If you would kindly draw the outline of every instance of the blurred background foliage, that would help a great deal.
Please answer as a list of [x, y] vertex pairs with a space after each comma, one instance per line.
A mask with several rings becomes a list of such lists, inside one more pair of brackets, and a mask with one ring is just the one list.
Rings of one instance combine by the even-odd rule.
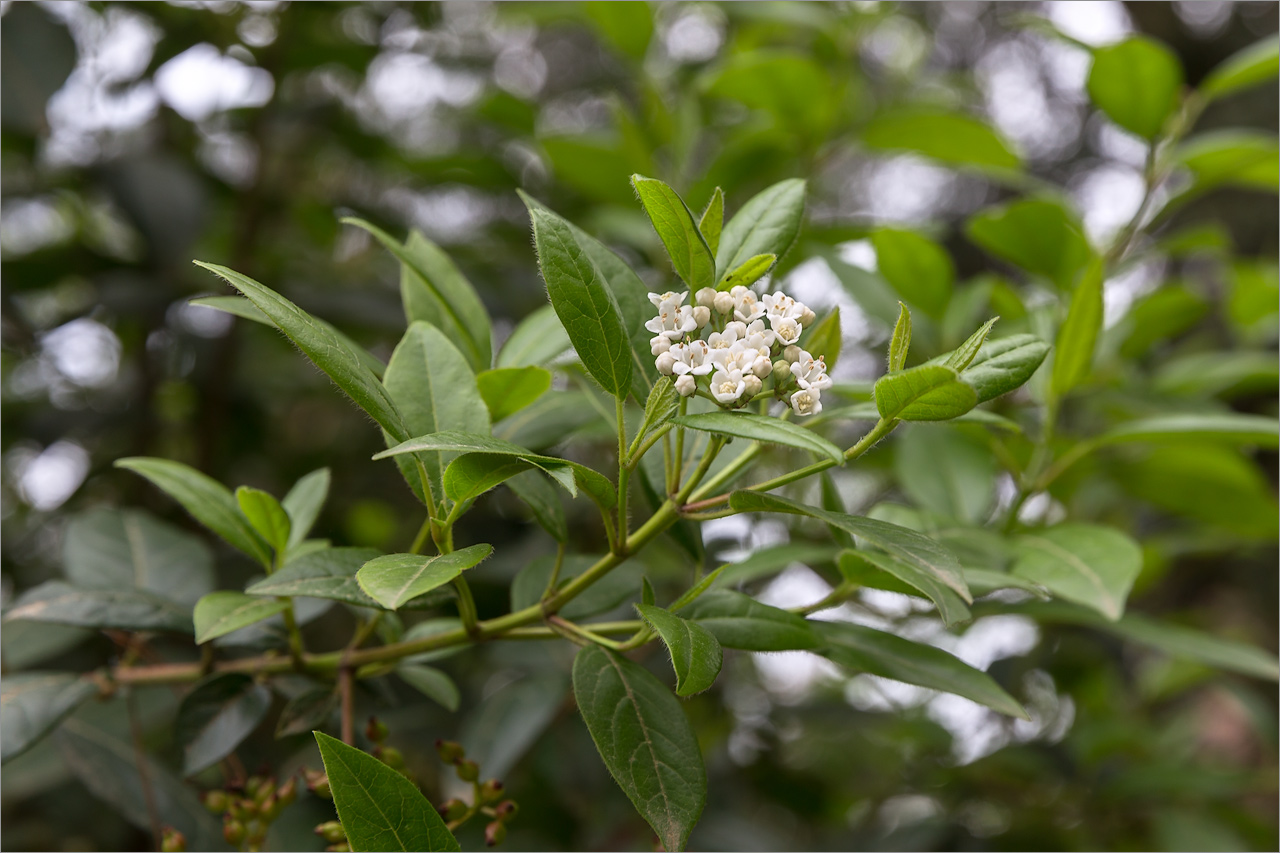
[[[769, 183], [796, 176], [810, 180], [809, 221], [775, 278], [812, 305], [840, 305], [844, 339], [838, 379], [861, 383], [876, 377], [889, 326], [871, 231], [887, 223], [929, 233], [949, 251], [965, 306], [923, 321], [922, 347], [951, 348], [989, 308], [1014, 326], [1036, 292], [968, 239], [963, 223], [981, 207], [1051, 185], [1062, 186], [1094, 241], [1107, 241], [1133, 214], [1143, 195], [1143, 146], [1089, 107], [1086, 49], [1139, 30], [1172, 47], [1193, 86], [1227, 56], [1277, 30], [1275, 3], [276, 3], [5, 3], [2, 8], [3, 546], [4, 598], [59, 574], [66, 519], [96, 505], [134, 505], [192, 529], [175, 505], [110, 463], [126, 454], [178, 458], [233, 486], [244, 482], [281, 494], [306, 471], [328, 465], [336, 486], [316, 530], [336, 543], [402, 549], [420, 523], [420, 509], [392, 467], [367, 462], [380, 447], [377, 430], [273, 330], [186, 302], [219, 289], [191, 258], [222, 262], [268, 284], [386, 358], [403, 328], [396, 263], [341, 215], [361, 215], [399, 235], [415, 227], [445, 248], [478, 289], [501, 335], [544, 301], [519, 186], [617, 248], [657, 288], [670, 274], [626, 179], [633, 171], [665, 179], [698, 207], [721, 185], [732, 209]], [[946, 697], [834, 676], [798, 654], [731, 658], [717, 690], [686, 703], [707, 755], [711, 802], [690, 843], [696, 849], [1277, 849], [1277, 732], [1275, 687], [1151, 653], [1087, 629], [992, 616], [961, 637], [1003, 683], [1019, 684], [1034, 721], [999, 720]], [[1088, 399], [1067, 414], [1069, 432], [1162, 398], [1276, 414], [1276, 86], [1274, 81], [1212, 104], [1196, 127], [1257, 130], [1262, 165], [1184, 203], [1163, 223], [1158, 250], [1107, 283], [1107, 335]], [[1057, 483], [1049, 513], [1064, 506], [1141, 531], [1147, 558], [1131, 607], [1274, 650], [1277, 636], [1276, 455], [1203, 446], [1097, 456]], [[651, 839], [601, 765], [564, 689], [568, 649], [512, 644], [474, 649], [442, 663], [463, 689], [460, 714], [375, 680], [365, 694], [437, 802], [448, 792], [428, 744], [459, 734], [523, 804], [510, 848], [648, 848]], [[125, 779], [132, 752], [120, 701], [84, 708], [65, 731], [5, 767], [2, 804], [5, 849], [147, 849], [146, 806]], [[510, 577], [546, 540], [506, 492], [495, 493], [466, 519], [498, 553], [473, 579], [483, 617], [503, 611]], [[88, 670], [120, 653], [111, 637], [17, 621], [3, 625], [4, 666]], [[178, 691], [137, 690], [143, 738], [158, 754], [155, 777], [177, 753], [169, 723]], [[920, 461], [908, 436], [871, 457], [851, 510], [894, 495], [894, 470]], [[285, 772], [316, 758], [308, 735], [274, 739], [268, 725], [240, 751]], [[273, 828], [273, 849], [320, 849], [311, 829], [328, 805], [306, 797]], [[522, 425], [523, 444], [551, 446], [595, 417], [581, 401]], [[729, 521], [707, 529], [709, 559], [734, 558], [779, 534]], [[350, 630], [340, 607], [307, 625], [312, 648], [333, 648]], [[789, 569], [775, 603], [831, 574], [817, 562]], [[994, 143], [969, 127], [911, 123], [938, 114], [981, 116], [999, 131]], [[220, 586], [239, 588], [249, 570], [225, 548], [217, 551]], [[994, 463], [980, 453], [969, 476], [995, 477]], [[656, 580], [679, 575], [657, 558], [647, 567]], [[673, 567], [689, 559], [668, 545]]]

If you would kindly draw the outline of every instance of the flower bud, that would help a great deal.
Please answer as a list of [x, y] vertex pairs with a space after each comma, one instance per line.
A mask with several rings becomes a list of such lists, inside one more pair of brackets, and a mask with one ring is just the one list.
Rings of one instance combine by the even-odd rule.
[[254, 794], [254, 801], [260, 804], [265, 803], [268, 798], [274, 797], [276, 780], [272, 777], [268, 777], [260, 782]]
[[216, 789], [205, 792], [201, 797], [203, 803], [207, 810], [213, 814], [220, 814], [226, 811], [228, 806], [228, 797], [226, 791]]
[[795, 364], [801, 357], [802, 352], [799, 347], [793, 344], [786, 347], [783, 353], [785, 359], [789, 362]]
[[681, 396], [688, 397], [693, 396], [696, 392], [696, 380], [694, 376], [690, 374], [685, 374], [676, 378], [674, 386], [677, 391]]
[[775, 382], [785, 381], [790, 375], [791, 371], [791, 363], [782, 358], [773, 363], [772, 367], [772, 371], [775, 378]]
[[771, 373], [773, 369], [773, 365], [767, 356], [762, 355], [756, 358], [751, 367], [751, 372], [757, 377], [762, 379], [768, 377]]
[[239, 820], [232, 818], [224, 820], [223, 831], [224, 838], [229, 844], [237, 846], [244, 840], [246, 833], [245, 825]]
[[244, 785], [244, 791], [245, 795], [251, 798], [255, 797], [259, 789], [266, 780], [262, 776], [254, 775], [248, 778]]
[[656, 366], [659, 372], [664, 375], [672, 375], [676, 359], [668, 352], [663, 352], [657, 356], [656, 362]]
[[230, 810], [233, 816], [242, 820], [247, 820], [254, 816], [258, 813], [258, 805], [256, 801], [248, 798], [243, 798], [233, 802], [230, 806]]
[[518, 815], [519, 809], [518, 804], [512, 800], [504, 800], [495, 807], [495, 814], [498, 820], [505, 823], [511, 821]]
[[345, 842], [347, 838], [345, 831], [341, 823], [336, 820], [332, 820], [317, 825], [314, 830], [317, 835], [331, 844], [335, 844]]
[[444, 819], [451, 822], [461, 819], [466, 813], [468, 808], [465, 802], [457, 798], [451, 798], [441, 805], [438, 810]]
[[398, 749], [391, 747], [383, 747], [378, 750], [378, 756], [385, 764], [394, 769], [399, 769], [404, 767], [404, 759], [402, 753]]
[[693, 318], [698, 328], [704, 328], [710, 321], [710, 309], [700, 305], [693, 309]]
[[341, 843], [327, 846], [325, 849], [328, 853], [351, 853], [351, 848], [349, 843]]
[[709, 309], [713, 307], [717, 293], [715, 289], [710, 287], [704, 287], [696, 292], [695, 299], [698, 306], [704, 307]]
[[469, 759], [463, 759], [456, 762], [455, 769], [459, 779], [466, 782], [473, 782], [478, 779], [479, 771], [479, 767], [476, 762]]
[[272, 792], [260, 805], [260, 814], [263, 820], [270, 822], [274, 820], [279, 814], [283, 807]]
[[657, 356], [669, 350], [671, 345], [671, 340], [665, 335], [656, 335], [650, 342], [652, 355]]
[[734, 307], [734, 298], [730, 293], [721, 291], [716, 293], [713, 304], [715, 311], [720, 314], [728, 314], [732, 312]]
[[368, 721], [365, 732], [366, 738], [370, 741], [376, 743], [380, 743], [385, 740], [389, 732], [386, 724], [376, 718], [376, 716], [371, 716]]
[[245, 844], [251, 848], [258, 848], [266, 838], [267, 826], [265, 822], [257, 819], [249, 821], [246, 826]]
[[752, 397], [761, 392], [763, 388], [763, 382], [759, 377], [753, 374], [746, 374], [743, 378], [745, 388], [744, 395], [744, 401], [748, 400]]
[[501, 781], [494, 779], [490, 779], [482, 784], [480, 790], [480, 797], [482, 802], [486, 803], [494, 801], [501, 798], [504, 786]]
[[494, 821], [485, 826], [485, 841], [486, 845], [491, 847], [500, 844], [505, 839], [507, 832], [505, 824], [499, 821]]
[[163, 831], [161, 844], [161, 848], [162, 853], [183, 853], [186, 849], [186, 838], [181, 832], [170, 826], [166, 826]]
[[465, 757], [465, 751], [461, 744], [450, 740], [436, 739], [435, 746], [438, 755], [441, 761], [447, 764], [453, 764]]
[[276, 793], [276, 799], [282, 806], [286, 806], [295, 801], [297, 792], [297, 782], [296, 777], [292, 777], [279, 787]]
[[332, 797], [328, 777], [323, 771], [304, 771], [304, 778], [309, 789], [313, 794], [324, 799], [331, 799]]

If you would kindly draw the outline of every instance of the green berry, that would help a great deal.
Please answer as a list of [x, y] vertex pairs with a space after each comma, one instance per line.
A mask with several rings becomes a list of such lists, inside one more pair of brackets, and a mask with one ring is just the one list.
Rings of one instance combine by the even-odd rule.
[[453, 764], [461, 760], [465, 757], [465, 752], [461, 744], [453, 741], [437, 740], [435, 744], [438, 754], [442, 762], [449, 764]]
[[375, 717], [371, 716], [367, 725], [365, 733], [368, 740], [375, 743], [382, 743], [387, 737], [389, 732], [387, 725]]
[[315, 833], [323, 839], [331, 844], [345, 843], [347, 839], [345, 831], [342, 825], [339, 821], [333, 820], [321, 824], [315, 827]]
[[487, 846], [495, 846], [501, 843], [505, 839], [507, 831], [505, 824], [498, 821], [494, 821], [486, 825], [485, 832], [485, 842]]
[[479, 771], [479, 767], [476, 762], [468, 759], [463, 759], [455, 763], [455, 767], [458, 778], [466, 782], [474, 782], [478, 779]]
[[202, 801], [207, 810], [213, 814], [220, 814], [226, 811], [228, 806], [228, 797], [226, 791], [215, 789], [204, 793], [202, 797]]
[[183, 853], [186, 849], [186, 839], [183, 833], [171, 827], [165, 827], [162, 836], [161, 849], [162, 853]]

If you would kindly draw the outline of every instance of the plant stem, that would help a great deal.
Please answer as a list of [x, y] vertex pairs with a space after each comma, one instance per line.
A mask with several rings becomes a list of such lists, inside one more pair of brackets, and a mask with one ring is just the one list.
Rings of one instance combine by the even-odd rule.
[[353, 670], [350, 665], [343, 665], [338, 672], [338, 685], [341, 701], [341, 738], [344, 743], [350, 746], [354, 746], [354, 681]]
[[296, 620], [292, 599], [285, 597], [278, 598], [286, 602], [286, 606], [282, 613], [288, 637], [288, 645], [291, 662], [296, 670], [303, 671], [305, 667], [304, 661], [305, 651], [299, 627]]
[[[668, 494], [674, 494], [679, 491], [683, 474], [685, 429], [681, 427], [676, 430], [674, 457], [674, 474], [669, 485]], [[688, 398], [681, 397], [678, 410], [678, 416], [684, 416], [687, 412]]]
[[540, 600], [545, 600], [553, 594], [558, 583], [566, 550], [566, 545], [563, 541], [558, 544], [556, 557], [550, 577], [549, 577]]
[[427, 541], [431, 534], [433, 519], [429, 514], [424, 520], [417, 533], [410, 547], [409, 553], [414, 554], [420, 554]]
[[630, 451], [628, 455], [628, 468], [634, 470], [647, 452], [659, 439], [664, 439], [673, 428], [674, 424], [668, 423], [652, 431], [639, 446]]
[[627, 455], [626, 427], [623, 397], [619, 396], [616, 400], [616, 409], [618, 444], [618, 506], [617, 535], [616, 540], [618, 544], [624, 546], [628, 535], [629, 522], [627, 509], [628, 499], [628, 480], [631, 469]]

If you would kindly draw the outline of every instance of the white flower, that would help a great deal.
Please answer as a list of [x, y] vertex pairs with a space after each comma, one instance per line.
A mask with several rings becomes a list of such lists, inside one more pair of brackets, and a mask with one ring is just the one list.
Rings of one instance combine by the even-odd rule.
[[665, 335], [660, 334], [651, 339], [651, 354], [657, 356], [668, 351], [671, 345], [671, 339]]
[[723, 315], [726, 315], [733, 311], [735, 303], [734, 299], [729, 292], [722, 291], [715, 294], [713, 306], [716, 312]]
[[799, 321], [807, 309], [804, 305], [779, 291], [772, 294], [766, 294], [761, 297], [761, 302], [764, 307], [764, 312], [772, 322], [775, 316]]
[[674, 358], [673, 370], [675, 374], [680, 375], [691, 374], [696, 376], [709, 374], [716, 365], [711, 357], [711, 351], [707, 343], [701, 340], [695, 340], [687, 344], [679, 344], [672, 346], [668, 354]]
[[820, 398], [820, 392], [816, 389], [801, 389], [792, 394], [790, 398], [791, 408], [800, 416], [807, 416], [819, 414], [822, 409]]
[[792, 371], [801, 389], [824, 390], [832, 386], [832, 380], [827, 376], [824, 358], [815, 359], [807, 352], [802, 351], [800, 359], [794, 365]]
[[768, 355], [760, 355], [755, 359], [751, 366], [751, 373], [757, 377], [762, 379], [768, 377], [773, 370], [773, 365], [770, 361]]
[[691, 374], [685, 374], [677, 377], [674, 384], [675, 388], [679, 394], [685, 397], [693, 396], [696, 391], [696, 378]]
[[764, 320], [756, 319], [747, 328], [744, 337], [748, 347], [760, 350], [762, 355], [767, 356], [776, 339], [775, 333], [766, 327]]
[[740, 321], [733, 320], [727, 323], [726, 326], [726, 331], [732, 329], [739, 340], [744, 339], [747, 333], [747, 324]]
[[786, 345], [791, 345], [797, 343], [803, 328], [795, 319], [781, 315], [768, 315], [773, 330], [779, 341]]
[[734, 302], [734, 315], [737, 320], [745, 324], [753, 322], [766, 314], [765, 308], [749, 288], [739, 285], [732, 288], [729, 292]]
[[704, 287], [695, 293], [695, 299], [698, 305], [709, 309], [713, 308], [717, 292], [716, 290], [710, 287]]
[[681, 307], [685, 299], [689, 295], [687, 291], [678, 294], [670, 291], [660, 294], [651, 292], [647, 294], [649, 299], [660, 313], [669, 308], [677, 309]]
[[714, 398], [723, 405], [732, 404], [739, 400], [745, 392], [746, 386], [741, 371], [736, 370], [730, 371], [718, 370], [711, 379], [710, 389]]
[[664, 375], [671, 375], [677, 362], [676, 357], [670, 350], [659, 354], [656, 359], [655, 363], [658, 371]]
[[712, 332], [707, 339], [707, 343], [712, 352], [712, 357], [718, 361], [722, 354], [727, 352], [732, 346], [740, 340], [737, 327], [734, 323], [729, 323], [722, 332]]
[[754, 374], [746, 374], [743, 378], [745, 389], [745, 395], [749, 398], [753, 398], [763, 390], [763, 380]]
[[[664, 335], [674, 341], [678, 341], [687, 334], [696, 330], [697, 326], [692, 309], [687, 306], [681, 306], [672, 302], [664, 301], [660, 307], [659, 315], [645, 323], [645, 328], [653, 333]], [[651, 299], [656, 295], [650, 294]]]

